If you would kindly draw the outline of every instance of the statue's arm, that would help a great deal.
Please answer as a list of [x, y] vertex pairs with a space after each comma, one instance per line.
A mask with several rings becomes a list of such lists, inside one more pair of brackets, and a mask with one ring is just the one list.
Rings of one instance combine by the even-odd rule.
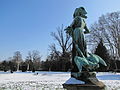
[[90, 33], [90, 32], [86, 24], [84, 28], [86, 30], [84, 32], [85, 34]]
[[72, 35], [72, 33], [75, 28], [76, 20], [75, 18], [72, 23], [65, 29], [66, 33], [68, 33], [71, 37]]
[[76, 17], [71, 24], [70, 27], [73, 29], [75, 29], [76, 19]]

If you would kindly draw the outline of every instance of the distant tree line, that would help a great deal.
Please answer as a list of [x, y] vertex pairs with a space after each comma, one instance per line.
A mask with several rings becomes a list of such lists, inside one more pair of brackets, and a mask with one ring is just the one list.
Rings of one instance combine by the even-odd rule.
[[23, 72], [27, 71], [31, 71], [35, 72], [37, 70], [41, 70], [41, 64], [40, 66], [41, 62], [41, 56], [39, 52], [40, 51], [33, 50], [35, 51], [30, 52], [32, 51], [28, 52], [28, 55], [27, 55], [25, 60], [22, 59], [22, 53], [21, 55], [20, 51], [16, 51], [13, 56], [13, 57], [8, 58], [8, 60], [3, 60], [5, 61], [0, 62], [0, 70], [2, 71], [6, 71], [4, 72], [8, 71], [12, 72], [11, 73], [15, 71], [20, 71], [21, 70]]

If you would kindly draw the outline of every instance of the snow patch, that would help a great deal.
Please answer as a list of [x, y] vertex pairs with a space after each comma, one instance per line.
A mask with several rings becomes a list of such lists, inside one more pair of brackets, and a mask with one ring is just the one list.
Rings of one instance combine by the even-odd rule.
[[[84, 84], [84, 82], [82, 81], [76, 80], [75, 78], [71, 78], [70, 76], [70, 72], [34, 72], [36, 73], [28, 72], [16, 72], [12, 73], [8, 72], [0, 72], [0, 90], [43, 90], [41, 89], [46, 90], [64, 90], [62, 84], [66, 83], [69, 84]], [[120, 73], [101, 72], [97, 73], [95, 74], [97, 74], [97, 78], [101, 81], [107, 86], [108, 90], [120, 90]], [[37, 73], [39, 74], [34, 74]]]
[[66, 81], [65, 84], [85, 84], [85, 82], [81, 81], [71, 77], [71, 78]]

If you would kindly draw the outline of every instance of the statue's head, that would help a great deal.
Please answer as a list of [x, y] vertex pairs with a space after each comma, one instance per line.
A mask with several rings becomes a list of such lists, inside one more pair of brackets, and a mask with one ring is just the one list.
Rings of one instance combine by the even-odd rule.
[[76, 16], [80, 16], [84, 18], [87, 18], [86, 13], [87, 15], [86, 9], [85, 11], [84, 7], [78, 7], [80, 8], [76, 8], [73, 15], [74, 19]]

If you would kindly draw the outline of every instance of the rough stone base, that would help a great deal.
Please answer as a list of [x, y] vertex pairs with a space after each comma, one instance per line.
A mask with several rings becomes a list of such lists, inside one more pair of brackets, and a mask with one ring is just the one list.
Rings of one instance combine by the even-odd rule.
[[106, 87], [102, 82], [98, 82], [100, 83], [96, 85], [86, 84], [63, 84], [63, 88], [67, 89], [68, 90], [106, 90]]

